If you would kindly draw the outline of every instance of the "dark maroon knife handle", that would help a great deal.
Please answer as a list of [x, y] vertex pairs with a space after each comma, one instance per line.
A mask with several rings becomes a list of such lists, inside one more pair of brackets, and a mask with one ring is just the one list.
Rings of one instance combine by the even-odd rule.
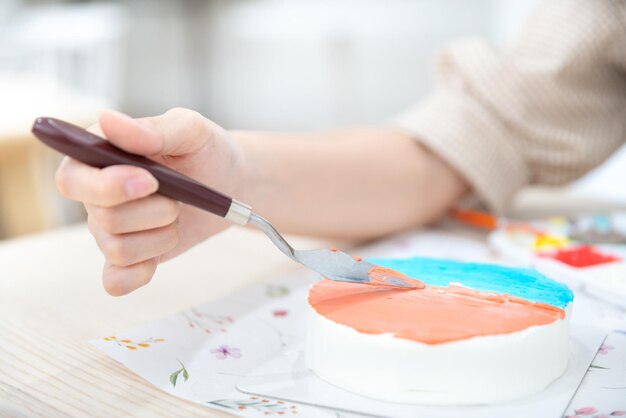
[[210, 212], [221, 217], [225, 217], [229, 210], [232, 202], [232, 198], [209, 188], [191, 178], [144, 157], [129, 153], [118, 148], [102, 138], [87, 131], [80, 127], [54, 118], [40, 117], [35, 120], [32, 129], [33, 134], [40, 140], [47, 145], [63, 154], [94, 167], [101, 168], [114, 165], [130, 165], [143, 168], [150, 172], [159, 182], [158, 192], [165, 196]]

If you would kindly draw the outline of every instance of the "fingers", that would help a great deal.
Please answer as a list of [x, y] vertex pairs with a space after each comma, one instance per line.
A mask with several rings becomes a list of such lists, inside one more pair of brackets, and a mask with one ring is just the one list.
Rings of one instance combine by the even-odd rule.
[[155, 194], [138, 200], [131, 201], [114, 207], [105, 207], [86, 204], [85, 206], [91, 220], [97, 224], [102, 231], [111, 234], [123, 234], [158, 228], [166, 226], [175, 222], [178, 216], [180, 208], [180, 204], [173, 200], [160, 195]]
[[[103, 275], [104, 288], [112, 295], [126, 294], [149, 282], [162, 255], [170, 253], [178, 244], [179, 237], [178, 230], [179, 203], [154, 193], [158, 190], [158, 182], [150, 173], [137, 167], [127, 166], [113, 166], [100, 169], [94, 168], [66, 157], [56, 173], [57, 187], [64, 196], [84, 203], [88, 213], [88, 226], [106, 260]], [[135, 120], [118, 112], [106, 111], [101, 114], [98, 124], [88, 128], [90, 132], [106, 138], [114, 145], [131, 153], [152, 157], [157, 161], [170, 165], [178, 162], [190, 172], [206, 166], [206, 155], [212, 156], [220, 163], [227, 152], [212, 152], [213, 148], [207, 147], [218, 143], [217, 139], [226, 137], [223, 130], [196, 112], [184, 109], [172, 109], [163, 115]], [[178, 159], [187, 153], [195, 158]]]
[[221, 129], [198, 113], [187, 109], [175, 108], [159, 116], [137, 119], [133, 119], [121, 113], [112, 111], [105, 111], [99, 116], [100, 128], [110, 142], [119, 147], [129, 152], [142, 155], [151, 156], [162, 155], [179, 156], [197, 151], [206, 144], [217, 130]]
[[174, 249], [178, 243], [178, 228], [176, 222], [163, 227], [125, 234], [111, 234], [105, 231], [89, 216], [88, 221], [89, 229], [108, 262], [119, 267], [126, 267], [157, 257]]
[[102, 169], [93, 168], [69, 158], [65, 158], [56, 173], [55, 179], [58, 190], [67, 198], [84, 202], [88, 204], [106, 207], [110, 207], [147, 196], [157, 191], [159, 182], [148, 172], [138, 167], [120, 165], [107, 167]]
[[120, 296], [125, 295], [150, 282], [157, 268], [158, 259], [154, 258], [130, 266], [122, 267], [116, 266], [108, 262], [104, 266], [102, 275], [103, 279], [103, 286], [108, 293], [113, 296]]
[[179, 238], [177, 220], [180, 206], [178, 202], [155, 194], [140, 199], [131, 201], [112, 207], [105, 207], [85, 204], [88, 214], [88, 226], [106, 260], [103, 272], [103, 284], [107, 292], [114, 296], [125, 295], [148, 283], [154, 274], [161, 255], [169, 252], [177, 246]]

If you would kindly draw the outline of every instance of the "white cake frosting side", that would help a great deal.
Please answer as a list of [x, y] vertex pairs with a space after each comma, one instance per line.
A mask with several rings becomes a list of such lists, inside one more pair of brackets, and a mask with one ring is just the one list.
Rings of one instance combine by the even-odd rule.
[[476, 337], [458, 341], [432, 345], [395, 337], [389, 334], [376, 335], [361, 333], [352, 328], [332, 321], [322, 316], [309, 306], [309, 316], [305, 360], [308, 367], [321, 378], [332, 384], [355, 393], [381, 400], [404, 403], [441, 405], [498, 403], [521, 398], [541, 391], [565, 371], [568, 360], [568, 340], [570, 306], [565, 310], [566, 318], [546, 325], [530, 327], [522, 331], [506, 334]]

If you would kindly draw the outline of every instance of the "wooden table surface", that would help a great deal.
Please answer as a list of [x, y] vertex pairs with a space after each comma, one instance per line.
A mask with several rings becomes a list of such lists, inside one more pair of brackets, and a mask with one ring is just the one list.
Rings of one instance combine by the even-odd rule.
[[[152, 283], [128, 296], [117, 298], [107, 295], [101, 285], [100, 271], [103, 260], [85, 226], [80, 225], [52, 232], [0, 243], [0, 417], [111, 417], [126, 416], [159, 417], [231, 416], [177, 398], [157, 389], [90, 345], [87, 341], [106, 335], [125, 332], [139, 325], [219, 297], [251, 282], [268, 278], [277, 272], [288, 272], [299, 268], [277, 251], [266, 238], [254, 231], [234, 227], [160, 267]], [[295, 246], [312, 248], [319, 244], [308, 240], [292, 239]], [[228, 277], [221, 273], [229, 270]]]
[[[84, 224], [68, 228], [0, 243], [0, 418], [45, 417], [116, 417], [121, 416], [144, 417], [226, 417], [230, 415], [175, 397], [156, 388], [92, 346], [88, 341], [107, 335], [123, 334], [141, 325], [177, 312], [221, 297], [248, 284], [292, 273], [301, 268], [284, 257], [263, 235], [252, 230], [232, 228], [160, 267], [151, 284], [127, 296], [116, 298], [110, 296], [102, 289], [100, 273], [103, 259]], [[578, 293], [575, 313], [579, 320], [610, 329], [626, 329], [626, 311]], [[289, 237], [290, 242], [297, 248], [324, 248], [328, 243]], [[591, 382], [583, 392], [576, 395], [582, 399], [604, 399]]]

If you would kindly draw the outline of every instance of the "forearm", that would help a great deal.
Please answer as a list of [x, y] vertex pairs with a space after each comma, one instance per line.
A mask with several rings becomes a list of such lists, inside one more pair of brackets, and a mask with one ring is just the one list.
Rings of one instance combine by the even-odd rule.
[[381, 128], [356, 128], [315, 135], [291, 135], [245, 132], [231, 132], [242, 148], [245, 160], [246, 172], [236, 197], [254, 206], [256, 212], [266, 217], [284, 232], [349, 239], [369, 239], [428, 223], [437, 218], [467, 190], [467, 184], [454, 170], [402, 132]]

